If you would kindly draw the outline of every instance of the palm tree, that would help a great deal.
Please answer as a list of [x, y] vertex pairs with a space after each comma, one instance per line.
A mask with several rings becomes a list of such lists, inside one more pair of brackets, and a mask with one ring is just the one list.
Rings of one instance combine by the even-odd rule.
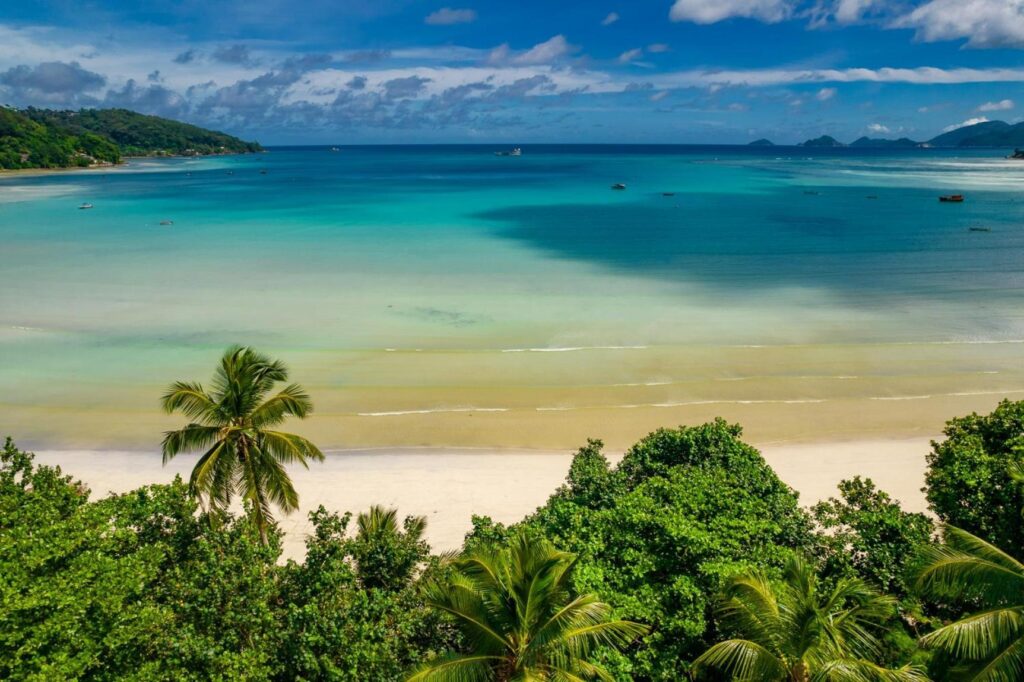
[[251, 513], [263, 543], [267, 544], [267, 529], [272, 520], [271, 503], [288, 513], [298, 508], [298, 496], [285, 469], [287, 464], [298, 463], [308, 467], [308, 459], [323, 461], [322, 452], [308, 440], [293, 434], [272, 430], [290, 416], [305, 418], [313, 409], [310, 398], [298, 384], [291, 384], [267, 398], [276, 383], [286, 381], [288, 374], [284, 365], [247, 347], [235, 346], [226, 351], [215, 373], [209, 393], [200, 383], [174, 382], [162, 398], [162, 406], [169, 413], [180, 411], [192, 421], [183, 428], [165, 433], [162, 445], [164, 465], [181, 452], [202, 451], [202, 455], [194, 467], [189, 483], [191, 492], [210, 510], [224, 510], [236, 493], [251, 505]]
[[441, 656], [421, 666], [408, 678], [408, 682], [528, 682], [580, 681], [590, 679], [612, 680], [608, 672], [588, 659], [597, 646], [624, 647], [649, 630], [643, 624], [611, 619], [611, 607], [592, 594], [575, 595], [571, 586], [575, 556], [555, 550], [548, 542], [532, 541], [520, 533], [505, 547], [476, 549], [455, 561], [449, 582], [427, 586], [427, 603], [453, 616], [472, 651]]
[[407, 517], [401, 527], [398, 522], [397, 510], [375, 505], [357, 516], [357, 530], [353, 550], [358, 576], [364, 587], [397, 590], [406, 585], [420, 562], [429, 554], [429, 548], [422, 539], [426, 528], [426, 517]]
[[964, 664], [962, 678], [979, 682], [1010, 682], [1024, 679], [1024, 564], [992, 545], [961, 529], [946, 525], [944, 529], [944, 545], [926, 547], [924, 551], [926, 564], [918, 575], [917, 588], [924, 594], [941, 599], [970, 600], [982, 604], [983, 610], [931, 632], [920, 640], [923, 646], [941, 649]]
[[842, 578], [830, 589], [822, 585], [812, 564], [798, 554], [786, 565], [781, 583], [774, 584], [763, 574], [757, 571], [735, 576], [726, 586], [719, 611], [720, 622], [743, 637], [720, 642], [712, 646], [693, 663], [697, 670], [716, 670], [731, 679], [751, 682], [870, 681], [926, 680], [922, 673], [913, 668], [887, 669], [872, 662], [881, 651], [875, 633], [895, 611], [895, 600], [877, 593], [859, 578]]

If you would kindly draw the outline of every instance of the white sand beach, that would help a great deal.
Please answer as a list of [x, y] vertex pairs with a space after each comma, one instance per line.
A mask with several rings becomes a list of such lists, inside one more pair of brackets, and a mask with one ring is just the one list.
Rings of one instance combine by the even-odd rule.
[[[322, 505], [333, 510], [359, 512], [376, 503], [399, 508], [400, 515], [422, 515], [428, 517], [427, 538], [435, 551], [456, 549], [471, 526], [471, 515], [487, 515], [500, 522], [515, 522], [541, 505], [563, 480], [573, 453], [563, 451], [434, 448], [331, 451], [323, 464], [291, 471], [302, 502], [300, 511], [280, 520], [286, 533], [284, 557], [299, 559], [303, 556], [308, 512]], [[930, 438], [861, 441], [760, 445], [764, 456], [780, 477], [799, 492], [802, 504], [809, 505], [835, 494], [838, 481], [858, 474], [869, 477], [911, 511], [925, 511], [926, 503], [921, 490]], [[181, 456], [164, 468], [157, 453], [136, 452], [51, 450], [37, 452], [37, 462], [57, 465], [89, 486], [95, 498], [109, 492], [124, 492], [149, 483], [168, 482], [177, 474], [187, 477], [196, 457]], [[620, 459], [621, 453], [608, 454], [613, 461]]]

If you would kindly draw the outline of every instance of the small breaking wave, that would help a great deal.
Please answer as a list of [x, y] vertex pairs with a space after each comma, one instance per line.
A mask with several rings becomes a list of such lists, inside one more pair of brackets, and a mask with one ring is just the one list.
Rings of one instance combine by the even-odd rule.
[[582, 351], [605, 350], [645, 350], [649, 346], [641, 345], [609, 345], [607, 346], [582, 346], [560, 347], [538, 347], [516, 348], [509, 348], [501, 349], [501, 353], [551, 352], [571, 352]]
[[494, 408], [472, 407], [464, 408], [446, 408], [424, 409], [372, 412], [363, 412], [357, 413], [357, 416], [368, 417], [376, 417], [399, 416], [444, 413], [471, 413], [478, 412], [482, 413], [495, 412], [507, 412], [510, 408]]

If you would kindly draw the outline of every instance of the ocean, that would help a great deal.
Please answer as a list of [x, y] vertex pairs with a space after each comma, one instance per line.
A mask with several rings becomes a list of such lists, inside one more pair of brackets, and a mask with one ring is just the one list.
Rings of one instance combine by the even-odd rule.
[[[783, 442], [933, 435], [951, 416], [991, 408], [1001, 397], [1024, 399], [1024, 163], [1002, 159], [1000, 150], [879, 150], [668, 146], [526, 145], [521, 157], [495, 156], [496, 145], [272, 148], [267, 154], [196, 159], [139, 159], [122, 168], [0, 177], [0, 431], [31, 447], [150, 449], [181, 419], [160, 414], [157, 398], [175, 379], [206, 380], [227, 345], [247, 343], [285, 361], [314, 398], [315, 416], [299, 428], [325, 448], [415, 446], [571, 448], [594, 436], [622, 448], [652, 429], [722, 417], [743, 424], [755, 442]], [[962, 204], [939, 203], [939, 194], [964, 193]]]

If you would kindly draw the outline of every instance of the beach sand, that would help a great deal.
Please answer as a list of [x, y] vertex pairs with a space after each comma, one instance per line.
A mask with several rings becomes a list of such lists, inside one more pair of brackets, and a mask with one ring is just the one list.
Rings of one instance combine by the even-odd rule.
[[[357, 513], [377, 503], [398, 508], [400, 515], [424, 515], [428, 520], [426, 537], [435, 551], [456, 550], [471, 526], [471, 515], [487, 515], [500, 522], [515, 522], [536, 509], [563, 482], [573, 453], [564, 451], [435, 448], [329, 451], [325, 463], [313, 465], [309, 470], [293, 469], [292, 475], [301, 499], [301, 511], [280, 520], [285, 533], [284, 558], [302, 559], [308, 512], [322, 505], [332, 510]], [[797, 490], [804, 506], [835, 495], [838, 481], [858, 474], [869, 477], [911, 511], [925, 511], [926, 503], [921, 490], [930, 438], [897, 439], [766, 445], [759, 449], [782, 479]], [[196, 458], [182, 455], [163, 468], [158, 454], [139, 452], [50, 450], [37, 452], [38, 463], [57, 464], [92, 488], [94, 497], [110, 492], [124, 492], [149, 483], [168, 482], [178, 473], [186, 478]], [[621, 459], [621, 453], [608, 453], [613, 463]]]

